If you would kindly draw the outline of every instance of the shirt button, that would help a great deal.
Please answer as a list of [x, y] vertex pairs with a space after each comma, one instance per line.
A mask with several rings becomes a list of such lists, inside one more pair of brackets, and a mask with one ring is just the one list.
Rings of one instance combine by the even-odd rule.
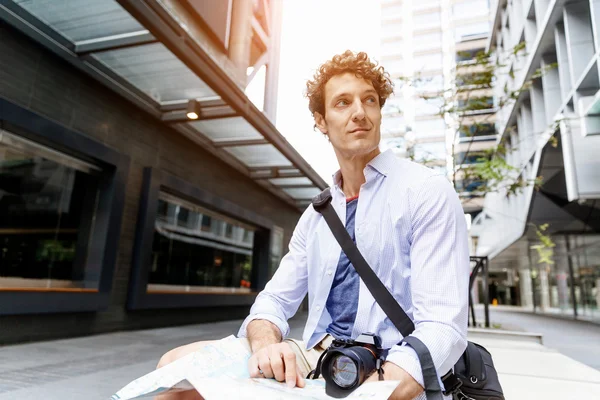
[[316, 306], [316, 310], [319, 311], [321, 310], [321, 307], [320, 306]]
[[328, 270], [327, 274], [331, 276], [332, 275], [332, 271], [330, 270]]

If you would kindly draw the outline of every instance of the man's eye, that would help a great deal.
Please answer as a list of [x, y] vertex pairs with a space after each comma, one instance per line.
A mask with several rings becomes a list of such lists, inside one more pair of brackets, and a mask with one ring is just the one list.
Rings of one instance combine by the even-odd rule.
[[336, 106], [344, 106], [348, 105], [348, 102], [345, 100], [339, 100], [336, 104]]
[[373, 97], [368, 97], [366, 101], [370, 103], [376, 103], [376, 99]]

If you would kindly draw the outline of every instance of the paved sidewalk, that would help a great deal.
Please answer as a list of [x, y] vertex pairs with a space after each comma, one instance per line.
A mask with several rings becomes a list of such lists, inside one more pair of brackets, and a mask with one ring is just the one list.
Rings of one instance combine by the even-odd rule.
[[[219, 339], [238, 332], [242, 320], [127, 332], [121, 332], [78, 338], [0, 347], [0, 400], [106, 400], [117, 391], [131, 381], [153, 370], [162, 354], [174, 347], [200, 340]], [[291, 332], [292, 337], [301, 337], [305, 315], [290, 320]]]
[[[490, 307], [490, 320], [492, 324], [500, 324], [502, 329], [519, 330], [543, 334], [543, 344], [551, 349], [555, 349], [568, 356], [600, 371], [600, 325], [594, 323], [533, 313], [519, 308], [498, 306], [499, 307]], [[476, 307], [478, 323], [483, 323], [483, 306]]]
[[[153, 370], [160, 356], [171, 348], [194, 341], [220, 338], [236, 333], [241, 321], [232, 321], [138, 331], [113, 333], [82, 338], [24, 344], [0, 348], [0, 400], [39, 400], [104, 400], [131, 381]], [[538, 343], [538, 338], [522, 334], [500, 336], [470, 332], [471, 339], [487, 347], [492, 353], [508, 400], [552, 399], [600, 399], [600, 372]], [[290, 321], [292, 337], [301, 337], [305, 315], [301, 315]]]
[[600, 372], [544, 345], [522, 338], [514, 338], [509, 334], [505, 334], [503, 339], [500, 335], [481, 335], [471, 334], [469, 339], [487, 348], [492, 355], [507, 400], [521, 400], [542, 399], [547, 400], [600, 399]]

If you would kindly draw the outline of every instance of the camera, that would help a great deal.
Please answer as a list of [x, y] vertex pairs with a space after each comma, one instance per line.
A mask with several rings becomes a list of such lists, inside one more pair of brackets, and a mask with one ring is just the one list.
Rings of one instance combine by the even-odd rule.
[[379, 371], [381, 380], [383, 370], [381, 368], [387, 352], [381, 348], [381, 340], [377, 335], [370, 333], [363, 333], [354, 340], [334, 340], [330, 346], [321, 356], [317, 365], [316, 379], [321, 372], [326, 383], [326, 394], [332, 397], [339, 398], [346, 397], [366, 380], [374, 371]]

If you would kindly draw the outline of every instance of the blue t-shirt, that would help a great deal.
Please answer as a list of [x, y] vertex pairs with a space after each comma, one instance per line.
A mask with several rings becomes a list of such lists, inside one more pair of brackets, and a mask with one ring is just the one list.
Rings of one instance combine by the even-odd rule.
[[[350, 339], [357, 312], [359, 288], [359, 276], [344, 252], [342, 250], [330, 292], [326, 303], [326, 307], [332, 319], [331, 323], [325, 331], [337, 339]], [[358, 200], [356, 198], [347, 202], [346, 207], [346, 229], [355, 243], [355, 216]]]

